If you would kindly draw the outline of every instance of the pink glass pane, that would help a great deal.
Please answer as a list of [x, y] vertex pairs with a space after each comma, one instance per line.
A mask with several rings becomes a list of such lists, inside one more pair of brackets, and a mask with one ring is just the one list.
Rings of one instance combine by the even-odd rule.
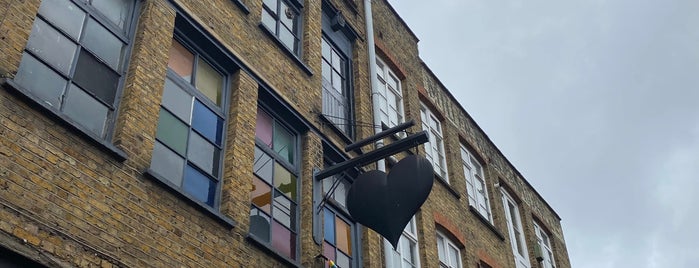
[[190, 52], [183, 46], [177, 41], [173, 38], [170, 50], [169, 55], [168, 67], [184, 79], [189, 82], [191, 81], [194, 59], [194, 55]]
[[272, 230], [272, 246], [277, 250], [283, 255], [293, 260], [296, 258], [295, 253], [295, 234], [292, 234], [287, 228], [275, 221], [273, 221]]
[[257, 114], [256, 131], [256, 137], [262, 141], [265, 144], [271, 148], [272, 143], [272, 139], [273, 129], [272, 119], [267, 113], [262, 110], [258, 108]]
[[[329, 259], [334, 261], [336, 258], [335, 253], [336, 251], [334, 247], [330, 244], [326, 242], [324, 242], [323, 245], [323, 255]], [[326, 262], [326, 267], [328, 266], [327, 263], [329, 262]]]
[[271, 205], [271, 187], [261, 180], [257, 178], [253, 178], [253, 188], [251, 192], [251, 202], [264, 211], [269, 214]]

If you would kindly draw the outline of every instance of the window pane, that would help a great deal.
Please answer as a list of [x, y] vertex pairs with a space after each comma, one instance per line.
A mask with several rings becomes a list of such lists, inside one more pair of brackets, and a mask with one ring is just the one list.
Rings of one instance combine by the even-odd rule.
[[335, 218], [336, 230], [337, 246], [340, 250], [348, 255], [352, 255], [351, 246], [352, 241], [351, 240], [351, 230], [349, 225], [343, 220], [338, 217]]
[[262, 22], [271, 32], [276, 34], [276, 21], [273, 17], [267, 10], [263, 9], [262, 14]]
[[274, 167], [274, 162], [271, 157], [270, 157], [257, 147], [255, 147], [254, 155], [255, 153], [254, 165], [253, 170], [256, 175], [268, 183], [272, 185], [273, 174], [274, 170], [273, 165]]
[[331, 80], [331, 67], [328, 62], [327, 62], [323, 60], [322, 63], [322, 77], [323, 79], [328, 81], [329, 83]]
[[350, 262], [350, 258], [346, 255], [340, 252], [339, 251], [336, 257], [336, 264], [341, 268], [350, 268], [351, 266]]
[[294, 136], [283, 127], [275, 122], [273, 143], [273, 149], [280, 154], [282, 158], [293, 164], [294, 160], [295, 141]]
[[212, 144], [196, 133], [192, 133], [189, 138], [188, 155], [189, 160], [196, 164], [199, 167], [214, 177], [218, 177], [219, 171], [220, 150]]
[[50, 22], [57, 27], [61, 29], [71, 36], [76, 40], [79, 38], [85, 16], [85, 12], [72, 3], [68, 0], [42, 0], [39, 10], [39, 13]]
[[260, 239], [266, 242], [270, 242], [270, 218], [258, 209], [253, 208], [251, 209], [250, 228], [250, 232]]
[[171, 69], [181, 77], [188, 82], [191, 82], [192, 70], [193, 69], [194, 55], [187, 49], [183, 46], [176, 40], [172, 38], [171, 47], [169, 53], [168, 67]]
[[221, 145], [223, 125], [223, 120], [214, 113], [200, 102], [199, 101], [195, 101], [193, 110], [192, 123], [191, 122], [192, 127], [200, 133], [210, 141], [218, 145]]
[[166, 78], [165, 82], [165, 86], [163, 92], [162, 105], [186, 123], [190, 124], [192, 109], [192, 103], [193, 99], [192, 96], [187, 93], [174, 83], [170, 78]]
[[296, 52], [295, 45], [295, 38], [291, 31], [287, 28], [283, 26], [279, 28], [279, 36], [278, 36], [282, 43], [293, 52], [295, 53]]
[[253, 178], [253, 188], [250, 194], [251, 202], [262, 210], [266, 212], [266, 213], [270, 213], [271, 204], [272, 200], [272, 196], [271, 187], [258, 178]]
[[275, 221], [272, 221], [272, 236], [273, 240], [271, 245], [276, 249], [283, 255], [291, 259], [296, 259], [295, 241], [296, 243], [295, 235], [286, 228]]
[[322, 58], [328, 60], [326, 61], [330, 61], [331, 59], [331, 48], [330, 46], [324, 38], [322, 38]]
[[446, 253], [445, 244], [444, 238], [441, 235], [437, 234], [437, 240], [438, 252], [439, 260], [445, 262], [446, 262], [447, 259], [445, 253]]
[[330, 244], [326, 242], [323, 242], [323, 255], [329, 259], [335, 261], [336, 259], [336, 249]]
[[188, 193], [198, 200], [207, 204], [210, 206], [214, 206], [214, 199], [216, 187], [216, 184], [212, 181], [206, 176], [191, 166], [187, 165], [185, 170], [185, 174], [182, 187], [184, 191]]
[[124, 28], [129, 15], [130, 6], [133, 1], [129, 0], [92, 0], [92, 5], [114, 23], [121, 28]]
[[256, 137], [262, 141], [266, 145], [271, 147], [272, 145], [273, 121], [271, 117], [265, 112], [261, 109], [259, 107], [257, 112], [256, 131]]
[[334, 245], [335, 245], [335, 217], [333, 213], [329, 210], [328, 209], [324, 209], [324, 239], [330, 243]]
[[339, 73], [334, 71], [332, 73], [332, 85], [335, 90], [336, 91], [341, 94], [343, 94], [343, 89], [342, 85], [343, 81]]
[[27, 45], [27, 49], [65, 75], [68, 75], [78, 46], [41, 19], [37, 18], [34, 23]]
[[100, 99], [106, 103], [111, 105], [114, 101], [120, 76], [105, 65], [101, 63], [92, 55], [84, 50], [82, 50], [79, 56], [74, 77], [74, 81], [82, 88], [96, 95]]
[[72, 83], [67, 93], [63, 108], [63, 112], [75, 121], [100, 137], [102, 137], [109, 109], [104, 105], [83, 91]]
[[67, 81], [55, 72], [32, 56], [26, 53], [24, 53], [17, 73], [14, 80], [16, 82], [30, 91], [47, 104], [57, 108], [59, 108], [61, 103], [61, 96], [66, 86]]
[[332, 56], [332, 64], [334, 69], [339, 72], [342, 72], [342, 61], [338, 53], [334, 51], [333, 50], [331, 54]]
[[277, 191], [274, 191], [274, 207], [272, 211], [273, 217], [275, 219], [284, 225], [288, 228], [295, 230], [296, 228], [296, 205], [288, 199], [282, 194]]
[[[292, 9], [290, 9], [286, 2], [282, 1], [281, 2], [281, 7], [280, 12], [283, 14], [280, 14], [280, 19], [283, 24], [293, 32], [294, 31], [296, 16], [296, 12]], [[287, 16], [287, 14], [289, 14], [292, 16]]]
[[450, 265], [453, 267], [458, 267], [457, 265], [458, 263], [459, 253], [458, 249], [456, 249], [450, 245], [449, 248], [449, 257]]
[[175, 185], [180, 186], [182, 181], [184, 164], [184, 159], [182, 158], [159, 142], [156, 141], [151, 162], [150, 168], [164, 178], [167, 179]]
[[277, 1], [279, 0], [264, 0], [263, 2], [272, 12], [276, 13], [277, 9]]
[[85, 31], [85, 33], [82, 39], [81, 43], [91, 51], [93, 52], [115, 70], [119, 70], [124, 44], [114, 35], [96, 21], [89, 17]]
[[277, 163], [275, 163], [274, 172], [274, 186], [283, 193], [295, 201], [297, 196], [297, 182], [296, 177], [287, 170], [284, 167]]
[[213, 102], [217, 105], [221, 106], [222, 94], [223, 78], [221, 74], [216, 71], [213, 67], [200, 58], [199, 57], [197, 68], [196, 87], [206, 96]]
[[156, 138], [178, 153], [184, 156], [187, 148], [188, 127], [183, 123], [174, 117], [172, 114], [161, 108], [159, 115], [159, 119], [158, 124]]

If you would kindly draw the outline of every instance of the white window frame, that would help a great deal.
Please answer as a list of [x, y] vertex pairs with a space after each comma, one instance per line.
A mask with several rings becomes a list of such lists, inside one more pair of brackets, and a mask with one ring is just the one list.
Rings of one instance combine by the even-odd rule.
[[[379, 94], [379, 103], [381, 122], [390, 128], [404, 122], [404, 112], [402, 91], [401, 82], [397, 75], [396, 75], [384, 61], [377, 57], [376, 59], [377, 69], [377, 76], [379, 84], [378, 92]], [[390, 80], [395, 82], [395, 86], [391, 86]], [[395, 100], [394, 102], [389, 102], [389, 98]]]
[[429, 141], [425, 144], [426, 158], [431, 162], [436, 173], [439, 176], [449, 183], [444, 144], [443, 134], [440, 120], [436, 116], [425, 104], [421, 102], [421, 114], [422, 128], [429, 133]]
[[537, 242], [539, 247], [541, 251], [540, 253], [543, 258], [543, 268], [555, 268], [554, 256], [549, 235], [534, 221], [535, 233], [537, 238]]
[[512, 197], [505, 189], [502, 189], [503, 205], [507, 222], [508, 230], [516, 268], [530, 268], [531, 265], [529, 259], [526, 242], [523, 230], [521, 218], [517, 202]]
[[469, 202], [469, 204], [473, 207], [485, 218], [492, 223], [492, 218], [487, 189], [487, 185], [484, 176], [483, 167], [473, 154], [468, 150], [464, 144], [460, 144], [461, 152], [462, 164], [466, 182]]
[[[458, 246], [454, 243], [446, 236], [437, 230], [437, 243], [439, 263], [439, 268], [462, 268], [462, 263], [460, 250]], [[455, 256], [456, 263], [452, 263], [452, 258], [451, 253], [450, 248], [455, 250], [458, 255], [459, 256]]]
[[[420, 259], [418, 241], [416, 221], [415, 217], [413, 217], [404, 230], [397, 247], [394, 251], [392, 247], [386, 240], [384, 249], [385, 248], [387, 252], [390, 252], [390, 257], [386, 258], [386, 268], [420, 268]], [[409, 257], [404, 254], [406, 241], [413, 243], [410, 249], [409, 249], [416, 258], [414, 263], [410, 263]]]

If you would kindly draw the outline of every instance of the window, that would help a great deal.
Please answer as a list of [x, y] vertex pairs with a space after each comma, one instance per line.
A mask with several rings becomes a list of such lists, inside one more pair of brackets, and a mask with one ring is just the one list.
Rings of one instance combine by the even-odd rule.
[[539, 246], [543, 264], [543, 268], [555, 268], [555, 263], [550, 239], [548, 234], [534, 221], [535, 232], [537, 239], [538, 246]]
[[461, 262], [460, 251], [458, 247], [444, 235], [437, 231], [437, 244], [439, 260], [440, 267], [449, 268], [461, 268], [462, 266]]
[[382, 123], [389, 127], [393, 127], [403, 122], [404, 120], [403, 105], [401, 87], [401, 83], [396, 74], [383, 62], [378, 58], [376, 59], [377, 69], [377, 75], [379, 84], [380, 114]]
[[280, 254], [292, 260], [297, 260], [298, 228], [299, 173], [297, 152], [298, 136], [274, 116], [261, 107], [258, 107], [256, 129], [256, 143], [255, 150], [253, 187], [250, 193], [251, 203], [250, 233], [263, 243], [267, 243]]
[[432, 164], [436, 173], [446, 181], [449, 182], [448, 178], [444, 146], [441, 123], [434, 113], [427, 108], [424, 103], [421, 103], [421, 118], [423, 130], [427, 131], [429, 135], [429, 142], [425, 143], [426, 157]]
[[530, 267], [527, 249], [522, 227], [521, 220], [517, 204], [511, 196], [503, 189], [502, 191], [503, 201], [511, 245], [513, 250], [515, 262], [517, 268], [526, 268]]
[[35, 20], [14, 81], [29, 92], [38, 101], [52, 108], [53, 111], [66, 116], [76, 123], [79, 128], [102, 139], [106, 139], [112, 127], [118, 104], [119, 94], [126, 67], [125, 60], [132, 36], [131, 25], [134, 16], [135, 0], [119, 0], [109, 1], [43, 0]]
[[[418, 247], [418, 241], [416, 223], [415, 217], [413, 217], [404, 230], [399, 241], [396, 249], [392, 251], [393, 257], [387, 267], [402, 268], [415, 268], [420, 267]], [[392, 248], [389, 244], [388, 248]]]
[[300, 10], [301, 4], [293, 0], [263, 0], [262, 19], [262, 24], [272, 33], [291, 51], [296, 55], [300, 54], [300, 48], [299, 46], [301, 33], [300, 18]]
[[351, 92], [349, 86], [349, 65], [347, 57], [336, 47], [323, 37], [322, 40], [322, 86], [323, 112], [324, 116], [348, 136], [352, 135], [351, 131], [352, 129], [350, 96]]
[[485, 218], [492, 222], [492, 219], [489, 204], [487, 190], [482, 167], [479, 161], [475, 158], [473, 154], [469, 152], [463, 144], [461, 144], [461, 155], [463, 168], [466, 181], [469, 200], [469, 204], [475, 208]]
[[150, 169], [166, 180], [170, 186], [184, 192], [192, 198], [205, 204], [210, 207], [217, 207], [219, 189], [222, 173], [222, 155], [225, 120], [223, 95], [228, 89], [227, 77], [203, 55], [189, 48], [177, 38], [172, 38], [167, 72], [159, 116], [155, 144]]

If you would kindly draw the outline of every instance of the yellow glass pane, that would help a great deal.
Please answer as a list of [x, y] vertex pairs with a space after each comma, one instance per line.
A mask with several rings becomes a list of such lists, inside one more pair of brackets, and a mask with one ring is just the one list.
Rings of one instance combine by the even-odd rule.
[[349, 225], [344, 221], [338, 217], [336, 217], [336, 244], [337, 248], [348, 255], [352, 256], [351, 247], [351, 230]]
[[221, 103], [221, 97], [223, 81], [223, 77], [211, 66], [203, 60], [204, 59], [199, 58], [197, 67], [196, 82], [196, 88], [198, 89], [212, 101], [218, 105], [222, 104]]
[[274, 185], [278, 190], [282, 192], [294, 201], [296, 201], [297, 191], [297, 181], [295, 176], [288, 171], [282, 166], [278, 163], [275, 163], [274, 172]]

